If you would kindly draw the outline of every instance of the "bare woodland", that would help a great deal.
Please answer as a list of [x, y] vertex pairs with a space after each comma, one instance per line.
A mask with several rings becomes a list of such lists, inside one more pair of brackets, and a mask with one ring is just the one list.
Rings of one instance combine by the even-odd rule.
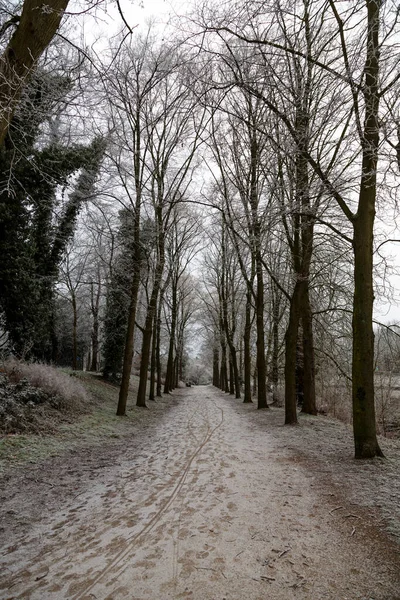
[[136, 405], [142, 407], [183, 384], [209, 383], [260, 409], [284, 405], [285, 425], [296, 425], [300, 412], [313, 415], [324, 411], [352, 422], [356, 459], [383, 456], [376, 434], [394, 435], [400, 426], [397, 387], [400, 350], [398, 326], [374, 323], [373, 305], [396, 297], [390, 278], [397, 266], [385, 250], [397, 237], [400, 154], [399, 69], [399, 12], [396, 3], [373, 0], [337, 3], [332, 0], [198, 3], [185, 15], [175, 16], [162, 33], [156, 23], [133, 31], [117, 2], [121, 31], [102, 42], [101, 53], [82, 45], [73, 34], [82, 14], [92, 11], [94, 20], [102, 18], [102, 2], [66, 12], [68, 2], [24, 2], [21, 6], [1, 2], [0, 119], [1, 167], [0, 212], [0, 317], [2, 353], [26, 361], [38, 361], [101, 373], [106, 380], [120, 386], [117, 415], [125, 416], [132, 373], [139, 377]]

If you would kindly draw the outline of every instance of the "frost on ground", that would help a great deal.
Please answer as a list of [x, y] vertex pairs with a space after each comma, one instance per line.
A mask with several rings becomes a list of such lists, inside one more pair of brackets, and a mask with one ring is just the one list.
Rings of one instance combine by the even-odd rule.
[[179, 391], [155, 404], [124, 439], [75, 449], [74, 454], [61, 456], [36, 465], [27, 472], [20, 468], [7, 474], [2, 496], [2, 575], [0, 581], [0, 598], [131, 600], [189, 599], [200, 600], [290, 600], [294, 599], [369, 600], [400, 600], [399, 480], [400, 446], [397, 441], [382, 445], [389, 459], [369, 462], [354, 461], [350, 429], [326, 418], [305, 418], [299, 427], [282, 427], [282, 409], [258, 411], [210, 387], [195, 387]]
[[90, 397], [81, 383], [76, 379], [49, 365], [38, 363], [29, 364], [15, 359], [10, 359], [0, 365], [0, 434], [21, 433], [42, 433], [55, 432], [59, 423], [71, 421], [79, 413], [87, 411], [91, 401]]

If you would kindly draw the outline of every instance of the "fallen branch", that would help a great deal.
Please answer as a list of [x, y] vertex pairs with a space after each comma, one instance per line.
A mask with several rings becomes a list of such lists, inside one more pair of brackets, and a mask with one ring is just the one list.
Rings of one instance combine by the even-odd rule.
[[334, 512], [338, 510], [343, 509], [343, 506], [338, 506], [340, 507], [337, 507], [333, 509], [330, 512], [329, 510], [329, 514], [331, 514], [332, 516], [333, 512]]
[[260, 580], [275, 581], [275, 578], [274, 577], [264, 576], [259, 577], [262, 579]]
[[301, 586], [305, 584], [306, 583], [306, 579], [301, 576], [299, 576], [303, 578], [302, 579], [300, 582], [297, 582], [289, 586], [290, 587], [294, 589], [296, 589]]
[[227, 578], [223, 571], [219, 570], [209, 567], [194, 567], [198, 570], [207, 570], [212, 571], [216, 573], [220, 573], [226, 580]]
[[84, 491], [80, 492], [74, 496], [73, 497], [72, 499], [74, 500], [75, 499], [79, 496], [85, 493], [85, 489]]
[[53, 488], [54, 486], [55, 485], [51, 483], [41, 479], [38, 479], [30, 477], [25, 476], [25, 480], [26, 479], [30, 481], [32, 481], [35, 483], [41, 483], [47, 485], [48, 485]]
[[288, 548], [279, 553], [278, 558], [280, 558], [290, 551], [291, 549], [291, 547]]
[[37, 576], [35, 579], [35, 581], [39, 581], [45, 578], [49, 573], [49, 567], [47, 567], [47, 572], [40, 576]]

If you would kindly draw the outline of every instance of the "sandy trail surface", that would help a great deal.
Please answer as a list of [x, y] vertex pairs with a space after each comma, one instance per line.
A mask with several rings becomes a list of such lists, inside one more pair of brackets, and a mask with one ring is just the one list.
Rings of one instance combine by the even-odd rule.
[[[41, 505], [30, 509], [27, 493], [23, 504], [24, 490], [3, 504], [4, 514], [19, 519], [20, 526], [2, 533], [0, 598], [54, 599], [143, 600], [183, 599], [206, 600], [289, 600], [295, 599], [368, 600], [400, 600], [400, 569], [399, 546], [378, 526], [381, 513], [365, 503], [355, 501], [348, 488], [350, 476], [345, 470], [336, 480], [332, 479], [337, 470], [321, 469], [321, 462], [306, 459], [289, 444], [294, 429], [280, 427], [282, 411], [257, 411], [209, 387], [195, 387], [176, 392], [171, 405], [159, 418], [151, 420], [131, 439], [115, 445], [110, 450], [98, 448], [85, 458], [79, 452], [64, 471], [64, 488], [57, 487], [57, 470], [50, 463], [34, 476], [45, 482], [30, 503]], [[313, 436], [323, 444], [324, 440], [313, 429]]]

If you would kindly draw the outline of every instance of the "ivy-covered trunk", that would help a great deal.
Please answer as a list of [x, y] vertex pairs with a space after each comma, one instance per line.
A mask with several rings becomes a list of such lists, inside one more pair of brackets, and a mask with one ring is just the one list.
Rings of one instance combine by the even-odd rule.
[[17, 24], [16, 29], [0, 59], [0, 147], [3, 145], [12, 117], [19, 102], [22, 90], [35, 67], [38, 60], [50, 43], [58, 29], [69, 0], [24, 0], [21, 16], [13, 22]]

